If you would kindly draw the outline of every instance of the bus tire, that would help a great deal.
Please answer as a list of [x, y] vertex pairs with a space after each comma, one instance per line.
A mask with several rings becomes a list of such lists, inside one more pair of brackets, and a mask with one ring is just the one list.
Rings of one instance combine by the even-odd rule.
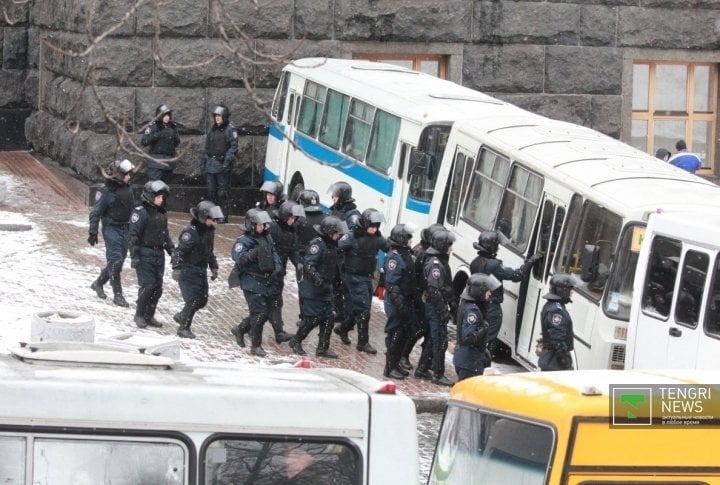
[[289, 199], [298, 203], [299, 199], [300, 193], [305, 190], [304, 183], [302, 179], [300, 179], [292, 183], [289, 192]]
[[33, 314], [31, 318], [31, 342], [38, 342], [94, 342], [95, 336], [95, 326], [94, 317], [90, 315], [76, 312], [54, 311], [41, 311]]

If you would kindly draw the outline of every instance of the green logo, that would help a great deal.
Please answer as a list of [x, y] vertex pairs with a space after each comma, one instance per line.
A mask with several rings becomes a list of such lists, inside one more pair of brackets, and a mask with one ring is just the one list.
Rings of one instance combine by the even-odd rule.
[[[634, 410], [638, 408], [641, 403], [645, 402], [645, 396], [642, 394], [620, 394], [620, 403], [627, 403]], [[637, 419], [637, 415], [636, 415], [631, 411], [627, 411], [627, 419], [632, 420]]]
[[617, 426], [647, 426], [652, 424], [652, 391], [651, 387], [631, 387], [627, 386], [611, 385], [611, 413], [612, 425]]

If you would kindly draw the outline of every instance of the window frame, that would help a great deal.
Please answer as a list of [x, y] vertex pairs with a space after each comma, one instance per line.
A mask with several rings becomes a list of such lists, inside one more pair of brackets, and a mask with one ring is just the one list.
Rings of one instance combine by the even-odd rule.
[[448, 68], [449, 60], [447, 55], [439, 54], [421, 53], [423, 54], [397, 53], [363, 52], [354, 52], [351, 59], [362, 60], [367, 60], [372, 62], [401, 61], [410, 61], [412, 65], [411, 69], [422, 72], [422, 66], [423, 62], [438, 62], [438, 67], [435, 76], [441, 79], [448, 79]]

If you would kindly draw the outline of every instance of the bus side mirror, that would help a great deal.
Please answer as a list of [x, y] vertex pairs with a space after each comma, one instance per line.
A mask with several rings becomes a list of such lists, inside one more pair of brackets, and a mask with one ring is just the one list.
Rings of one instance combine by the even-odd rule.
[[600, 248], [596, 245], [587, 244], [584, 245], [581, 257], [581, 267], [582, 265], [581, 277], [582, 281], [587, 283], [595, 281], [598, 277]]

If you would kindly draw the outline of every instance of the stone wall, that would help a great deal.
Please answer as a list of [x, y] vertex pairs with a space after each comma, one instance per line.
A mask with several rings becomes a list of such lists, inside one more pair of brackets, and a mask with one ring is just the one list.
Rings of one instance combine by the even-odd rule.
[[[230, 18], [219, 25], [211, 0], [177, 0], [161, 2], [157, 11], [152, 0], [124, 20], [133, 0], [97, 0], [91, 32], [96, 35], [114, 27], [90, 58], [69, 57], [41, 44], [41, 40], [64, 49], [80, 50], [88, 46], [87, 0], [47, 0], [30, 2], [20, 27], [2, 26], [4, 53], [0, 80], [25, 92], [6, 94], [16, 102], [21, 100], [36, 109], [25, 125], [25, 134], [36, 149], [88, 178], [96, 177], [94, 165], [114, 159], [119, 145], [114, 128], [103, 115], [100, 104], [116, 116], [131, 133], [138, 133], [154, 114], [155, 106], [164, 102], [175, 109], [175, 120], [181, 124], [182, 150], [179, 176], [189, 180], [196, 172], [211, 109], [219, 102], [229, 104], [235, 124], [259, 124], [265, 121], [243, 87], [246, 81], [265, 103], [271, 99], [281, 66], [277, 63], [255, 63], [263, 52], [294, 57], [311, 56], [350, 57], [353, 52], [448, 53], [451, 79], [545, 115], [589, 126], [619, 138], [629, 129], [622, 124], [627, 102], [628, 51], [641, 58], [646, 49], [675, 56], [717, 54], [720, 47], [720, 4], [715, 0], [548, 0], [538, 1], [438, 0], [224, 0]], [[265, 137], [241, 137], [235, 184], [256, 186], [261, 179]], [[248, 62], [230, 56], [222, 43], [221, 26], [232, 38], [235, 26], [248, 36], [246, 42], [234, 41]], [[88, 63], [93, 63], [98, 97], [82, 83]], [[0, 107], [7, 103], [0, 94]]]
[[27, 145], [23, 127], [25, 118], [31, 113], [32, 99], [37, 90], [37, 79], [28, 63], [28, 5], [9, 3], [3, 6], [4, 15], [0, 15], [0, 87], [0, 144], [0, 150], [26, 149]]

